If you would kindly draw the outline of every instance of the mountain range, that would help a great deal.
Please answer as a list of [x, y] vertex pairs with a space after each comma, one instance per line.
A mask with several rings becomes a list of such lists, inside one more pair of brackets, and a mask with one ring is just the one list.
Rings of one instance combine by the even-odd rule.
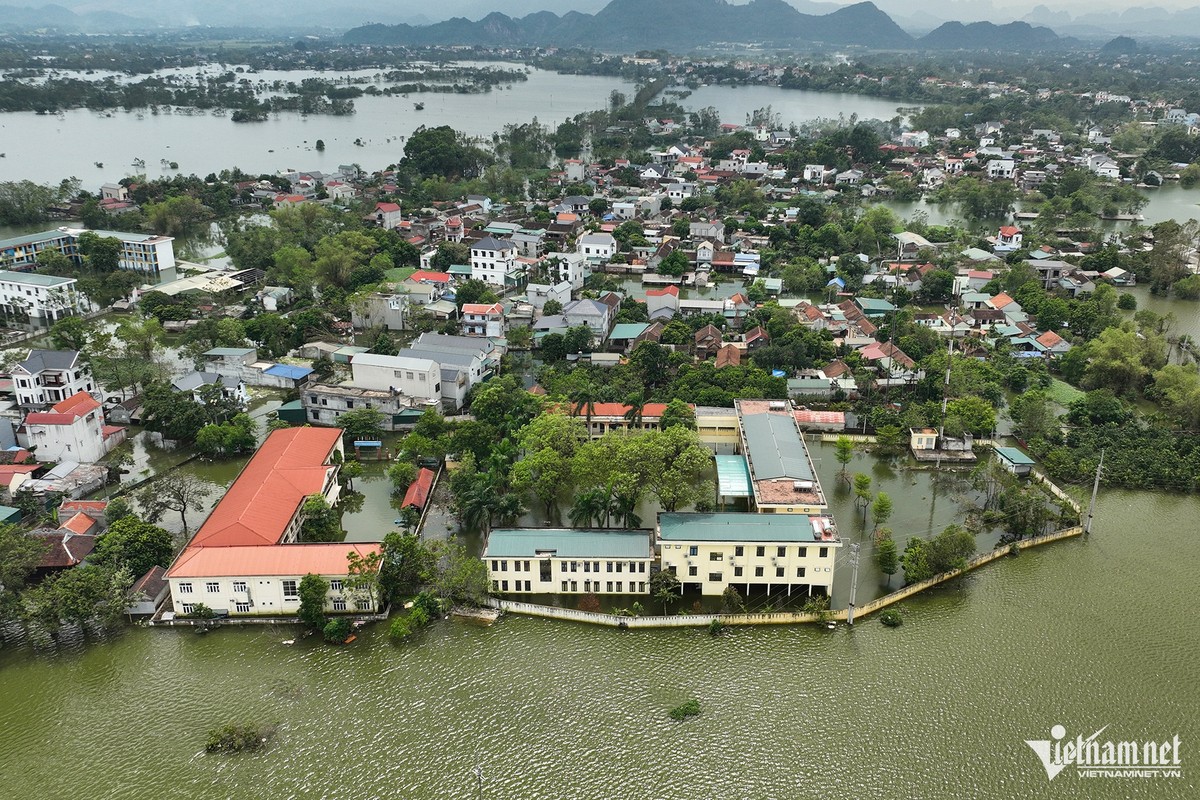
[[803, 44], [854, 45], [877, 49], [987, 49], [1028, 50], [1062, 46], [1054, 31], [1020, 22], [1001, 25], [985, 22], [969, 24], [948, 23], [917, 40], [870, 1], [841, 7], [827, 14], [805, 14], [783, 0], [756, 0], [737, 6], [722, 0], [613, 0], [596, 14], [539, 12], [517, 19], [495, 11], [478, 21], [456, 18], [431, 25], [369, 25], [350, 30], [344, 37], [350, 43], [402, 45], [582, 46], [608, 51], [629, 51], [646, 49], [689, 50], [720, 42], [790, 45]]

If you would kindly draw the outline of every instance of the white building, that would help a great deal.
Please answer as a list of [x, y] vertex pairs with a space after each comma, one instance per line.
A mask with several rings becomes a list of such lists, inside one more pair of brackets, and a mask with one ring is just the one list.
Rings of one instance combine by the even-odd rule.
[[6, 315], [25, 315], [30, 318], [53, 322], [66, 316], [87, 313], [91, 308], [90, 300], [76, 289], [76, 279], [31, 273], [0, 271], [0, 307]]
[[500, 594], [648, 594], [650, 565], [655, 559], [649, 531], [632, 530], [538, 529], [495, 529], [489, 534], [483, 555], [492, 592]]
[[[100, 237], [117, 239], [122, 243], [117, 268], [138, 272], [162, 281], [174, 280], [176, 263], [173, 251], [173, 238], [159, 235], [102, 230], [91, 231]], [[50, 249], [57, 250], [78, 263], [82, 263], [82, 255], [79, 249], [79, 238], [87, 229], [62, 227], [55, 230], [23, 235], [0, 241], [0, 269], [34, 264], [39, 253]]]
[[574, 291], [582, 288], [587, 277], [591, 275], [590, 265], [582, 253], [575, 253], [554, 253], [546, 255], [542, 261], [542, 269], [548, 273], [554, 283], [568, 282]]
[[504, 287], [506, 276], [516, 268], [516, 246], [510, 242], [499, 240], [489, 236], [472, 244], [470, 250], [471, 277], [492, 285]]
[[617, 242], [611, 233], [589, 233], [580, 237], [577, 244], [577, 251], [585, 257], [589, 262], [600, 263], [610, 261], [617, 251]]
[[502, 305], [498, 302], [489, 304], [479, 303], [466, 303], [461, 307], [463, 333], [468, 336], [481, 336], [498, 338], [504, 336], [505, 330], [504, 310]]
[[1016, 163], [1011, 159], [994, 159], [987, 162], [987, 173], [989, 178], [996, 179], [1012, 179], [1015, 173], [1016, 167]]
[[126, 429], [114, 426], [106, 426], [99, 402], [85, 392], [80, 392], [54, 405], [47, 412], [30, 412], [18, 432], [18, 441], [32, 452], [38, 462], [55, 462], [70, 461], [84, 463], [94, 463], [100, 460], [114, 447], [124, 441]]
[[14, 366], [12, 373], [17, 403], [21, 408], [39, 408], [54, 404], [73, 396], [80, 392], [92, 392], [98, 390], [93, 378], [78, 351], [35, 350], [30, 350], [25, 360]]
[[399, 356], [391, 356], [368, 353], [361, 353], [354, 356], [351, 362], [352, 377], [351, 385], [378, 391], [386, 391], [406, 396], [422, 404], [437, 404], [441, 399], [440, 365], [431, 359]]

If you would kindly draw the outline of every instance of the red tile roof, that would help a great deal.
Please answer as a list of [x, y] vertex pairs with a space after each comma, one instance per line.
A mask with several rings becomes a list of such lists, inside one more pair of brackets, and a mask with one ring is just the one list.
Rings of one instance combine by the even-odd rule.
[[72, 425], [76, 419], [87, 414], [96, 409], [100, 408], [100, 404], [89, 394], [82, 391], [52, 406], [50, 412], [36, 412], [28, 414], [25, 421], [28, 424], [53, 425]]
[[1064, 342], [1063, 338], [1053, 331], [1047, 331], [1036, 337], [1036, 341], [1048, 348], [1056, 347]]
[[377, 211], [386, 213], [397, 212], [401, 210], [401, 208], [398, 204], [392, 203], [378, 202], [375, 207]]
[[500, 303], [485, 304], [479, 303], [467, 303], [462, 306], [461, 311], [464, 314], [473, 314], [489, 316], [492, 315], [503, 315], [503, 308]]
[[347, 574], [347, 555], [352, 552], [365, 556], [379, 551], [379, 544], [345, 543], [313, 543], [301, 544], [219, 547], [188, 547], [167, 573], [168, 578], [202, 578], [236, 576], [256, 577], [283, 576], [300, 576], [310, 573], [327, 576], [343, 576]]
[[435, 474], [431, 469], [421, 468], [417, 478], [408, 488], [402, 503], [402, 507], [414, 506], [419, 509], [423, 508], [428, 500]]
[[716, 368], [721, 368], [727, 366], [738, 366], [741, 362], [741, 350], [736, 345], [728, 344], [719, 348], [716, 354], [715, 364]]
[[804, 409], [800, 409], [793, 412], [798, 423], [802, 425], [806, 424], [839, 425], [844, 427], [845, 423], [845, 413], [833, 411], [816, 411]]
[[107, 501], [70, 500], [62, 503], [59, 507], [59, 511], [60, 515], [70, 513], [82, 512], [86, 514], [99, 516], [104, 514], [108, 505]]
[[1011, 237], [1021, 233], [1020, 228], [1013, 226], [1004, 226], [999, 229], [999, 233], [1003, 236], [1007, 237]]
[[330, 454], [342, 435], [341, 429], [295, 428], [273, 431], [242, 471], [192, 540], [188, 549], [253, 545], [275, 545], [308, 495], [322, 493], [330, 466], [326, 466]]
[[[633, 407], [622, 403], [594, 403], [592, 413], [593, 417], [603, 416], [608, 417], [623, 417]], [[663, 403], [647, 403], [642, 406], [642, 418], [660, 418], [668, 406]], [[578, 410], [577, 416], [586, 416], [586, 408]]]
[[669, 295], [678, 297], [679, 293], [679, 286], [671, 285], [660, 289], [651, 289], [646, 291], [646, 296], [648, 297], [652, 296], [657, 297]]

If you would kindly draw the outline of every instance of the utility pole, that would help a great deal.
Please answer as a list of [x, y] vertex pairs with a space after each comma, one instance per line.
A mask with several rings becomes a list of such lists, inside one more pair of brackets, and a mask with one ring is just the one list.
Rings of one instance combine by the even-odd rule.
[[478, 795], [479, 800], [483, 800], [483, 774], [482, 767], [477, 764], [474, 768], [474, 772], [477, 779]]
[[935, 469], [940, 470], [945, 423], [947, 415], [948, 403], [948, 396], [950, 389], [950, 384], [953, 354], [953, 335], [950, 336], [948, 344], [948, 359], [945, 377], [941, 413], [941, 424], [939, 428], [937, 440], [935, 444], [937, 456]]
[[853, 542], [850, 546], [850, 564], [853, 568], [851, 589], [847, 612], [847, 623], [852, 626], [853, 622], [858, 573], [860, 544]]
[[1092, 494], [1088, 510], [1084, 531], [1085, 536], [1090, 535], [1094, 517], [1096, 502], [1102, 473], [1105, 450], [1102, 450], [1100, 460], [1097, 467]]

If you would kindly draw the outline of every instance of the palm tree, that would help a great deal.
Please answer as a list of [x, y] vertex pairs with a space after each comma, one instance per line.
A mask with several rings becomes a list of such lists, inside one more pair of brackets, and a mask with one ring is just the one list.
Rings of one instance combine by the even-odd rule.
[[595, 405], [599, 398], [599, 392], [595, 384], [588, 382], [577, 388], [570, 394], [570, 399], [573, 404], [573, 415], [578, 416], [582, 411], [585, 415], [587, 426], [590, 435], [592, 417], [595, 411]]
[[626, 398], [625, 403], [628, 408], [624, 415], [628, 426], [631, 430], [640, 427], [643, 419], [645, 401], [644, 396], [641, 392], [633, 392]]
[[573, 527], [592, 527], [594, 520], [597, 526], [606, 513], [608, 505], [608, 493], [600, 489], [592, 489], [578, 494], [569, 513], [570, 522]]
[[611, 500], [610, 507], [611, 513], [616, 522], [626, 529], [637, 528], [641, 526], [642, 520], [636, 512], [636, 507], [639, 499], [636, 492], [627, 494], [614, 494]]

